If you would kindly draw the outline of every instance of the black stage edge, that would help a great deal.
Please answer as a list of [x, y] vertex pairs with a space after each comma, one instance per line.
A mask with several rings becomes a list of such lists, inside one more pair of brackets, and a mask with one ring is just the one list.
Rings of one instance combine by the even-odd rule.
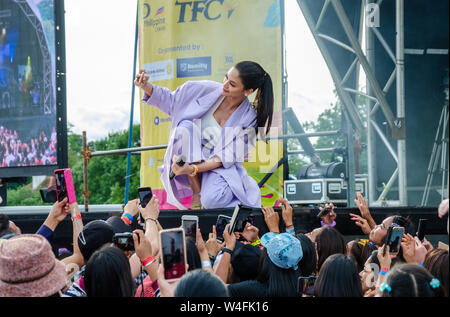
[[[409, 232], [414, 234], [416, 230], [419, 219], [423, 218], [428, 220], [426, 236], [430, 236], [434, 235], [438, 236], [447, 236], [447, 241], [442, 241], [448, 244], [447, 221], [447, 216], [444, 220], [437, 217], [437, 207], [376, 207], [370, 208], [372, 216], [377, 224], [381, 223], [385, 218], [391, 215], [400, 215], [410, 218], [411, 223]], [[235, 208], [227, 208], [223, 209], [187, 210], [186, 211], [174, 210], [161, 210], [159, 220], [164, 229], [181, 226], [181, 216], [186, 214], [199, 216], [199, 223], [204, 239], [208, 239], [208, 235], [216, 221], [218, 215], [222, 214], [231, 216]], [[294, 206], [294, 225], [297, 233], [305, 233], [321, 226], [320, 221], [317, 217], [319, 210], [312, 208]], [[340, 231], [345, 237], [354, 236], [363, 236], [363, 234], [350, 218], [349, 213], [360, 215], [359, 210], [355, 208], [335, 207], [335, 211], [337, 215], [336, 222], [336, 229]], [[35, 233], [45, 220], [47, 214], [14, 214], [8, 215], [13, 222], [22, 230], [22, 233]], [[72, 223], [69, 216], [56, 229], [53, 244], [55, 251], [59, 248], [64, 247], [72, 251]], [[86, 224], [92, 220], [101, 219], [105, 220], [111, 216], [121, 214], [117, 212], [82, 212], [83, 223]], [[259, 208], [252, 211], [255, 216], [255, 224], [260, 230], [260, 236], [269, 231]], [[280, 229], [282, 233], [285, 230], [281, 215], [281, 207], [275, 207], [274, 210], [280, 213]], [[137, 229], [138, 225], [135, 219], [133, 227]]]

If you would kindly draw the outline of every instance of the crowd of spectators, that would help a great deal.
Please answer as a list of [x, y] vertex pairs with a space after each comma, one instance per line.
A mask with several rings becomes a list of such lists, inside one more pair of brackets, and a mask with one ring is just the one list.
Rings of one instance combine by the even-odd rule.
[[[448, 296], [449, 273], [448, 260], [448, 246], [442, 243], [434, 247], [425, 237], [422, 241], [413, 233], [405, 231], [398, 252], [391, 252], [384, 242], [389, 227], [396, 226], [408, 228], [408, 219], [398, 215], [386, 217], [380, 224], [376, 224], [363, 197], [358, 193], [356, 203], [362, 215], [349, 215], [367, 237], [346, 242], [345, 237], [334, 227], [338, 221], [333, 204], [329, 206], [331, 211], [322, 217], [322, 226], [306, 233], [298, 232], [294, 226], [293, 209], [285, 199], [280, 198], [281, 212], [276, 212], [273, 207], [264, 207], [260, 210], [269, 231], [260, 236], [261, 228], [256, 227], [251, 221], [247, 222], [242, 232], [229, 233], [229, 223], [223, 233], [223, 242], [218, 241], [215, 225], [211, 229], [205, 242], [199, 227], [195, 238], [186, 238], [186, 273], [176, 282], [166, 280], [163, 266], [159, 260], [161, 255], [159, 233], [163, 229], [158, 220], [160, 213], [158, 200], [154, 196], [145, 208], [140, 207], [138, 200], [131, 200], [124, 207], [121, 216], [112, 216], [105, 220], [93, 220], [84, 225], [77, 203], [68, 204], [66, 199], [53, 205], [46, 220], [35, 234], [24, 234], [6, 215], [0, 214], [0, 297], [8, 296], [115, 297], [224, 297], [232, 298], [253, 297], [263, 298], [284, 297], [439, 297]], [[51, 247], [56, 226], [69, 215], [73, 223], [73, 252], [65, 251], [55, 255]], [[134, 248], [130, 250], [114, 243], [114, 234], [132, 232]], [[439, 211], [441, 219], [448, 213], [448, 199], [441, 204]], [[131, 230], [132, 221], [137, 220], [142, 229]]]
[[17, 131], [0, 126], [0, 167], [14, 167], [25, 166], [48, 165], [56, 164], [57, 158], [57, 137], [56, 130], [54, 127], [49, 139], [43, 130], [38, 137], [30, 138], [25, 141], [19, 135]]

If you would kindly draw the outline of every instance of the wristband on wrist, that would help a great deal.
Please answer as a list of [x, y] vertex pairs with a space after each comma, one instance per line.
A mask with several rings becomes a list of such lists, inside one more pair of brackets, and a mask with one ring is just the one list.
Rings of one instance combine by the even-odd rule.
[[133, 217], [132, 215], [126, 212], [124, 212], [122, 216], [123, 216], [127, 217], [130, 221], [131, 222], [132, 222], [134, 218]]
[[192, 165], [194, 167], [194, 171], [191, 175], [190, 173], [190, 176], [196, 176], [198, 172], [198, 166], [196, 165]]
[[210, 260], [215, 261], [216, 257], [217, 256], [215, 256], [208, 252], [208, 253]]
[[[77, 219], [82, 220], [82, 218], [81, 214], [77, 213], [76, 216]], [[74, 221], [75, 220], [73, 216], [71, 216], [72, 221]]]
[[129, 218], [125, 216], [122, 216], [121, 218], [124, 222], [125, 224], [130, 225], [131, 225], [131, 222]]
[[325, 226], [334, 227], [336, 226], [336, 222], [334, 221], [330, 224], [326, 224], [325, 222], [321, 221], [321, 226], [323, 227]]
[[154, 255], [152, 255], [150, 256], [145, 259], [141, 261], [141, 264], [145, 267], [147, 267], [156, 261], [156, 259]]
[[225, 253], [229, 253], [231, 256], [233, 253], [233, 251], [225, 247], [221, 250]]
[[389, 270], [390, 269], [386, 267], [382, 267], [379, 272], [379, 274], [384, 275], [386, 275]]
[[260, 240], [258, 240], [252, 243], [250, 244], [253, 246], [259, 246], [261, 244]]
[[202, 261], [201, 264], [202, 268], [206, 268], [208, 267], [212, 268], [211, 262], [209, 261]]
[[293, 228], [289, 229], [286, 229], [286, 232], [290, 234], [295, 235], [295, 229]]
[[154, 224], [158, 224], [156, 219], [154, 219], [150, 217], [149, 217], [144, 220], [145, 222], [145, 223], [149, 220], [153, 221], [154, 222], [156, 223]]

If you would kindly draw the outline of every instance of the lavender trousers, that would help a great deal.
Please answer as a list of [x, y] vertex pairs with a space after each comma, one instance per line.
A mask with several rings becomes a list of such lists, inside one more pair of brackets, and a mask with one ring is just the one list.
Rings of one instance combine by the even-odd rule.
[[[215, 170], [211, 170], [202, 173], [198, 176], [201, 181], [201, 200], [202, 208], [206, 209], [217, 208], [225, 208], [234, 207], [242, 202], [238, 197], [246, 193], [235, 193], [232, 188], [234, 184], [229, 184], [226, 179]], [[187, 163], [192, 163], [210, 159], [214, 149], [208, 149], [202, 146], [200, 138], [192, 137], [199, 131], [193, 132], [198, 128], [191, 120], [183, 120], [179, 123], [175, 133], [173, 149], [173, 154], [178, 156], [183, 155], [186, 157]], [[175, 178], [178, 188], [183, 187], [190, 187], [187, 175], [180, 175]], [[216, 170], [225, 169], [222, 167]], [[186, 136], [189, 132], [189, 137]], [[246, 171], [242, 168], [244, 172]]]

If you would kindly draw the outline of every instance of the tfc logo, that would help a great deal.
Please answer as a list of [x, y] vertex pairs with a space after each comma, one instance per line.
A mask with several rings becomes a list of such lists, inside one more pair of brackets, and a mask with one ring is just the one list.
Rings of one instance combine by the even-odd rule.
[[[225, 13], [223, 7], [225, 7], [228, 20], [234, 12], [236, 5], [236, 0], [208, 0], [186, 1], [179, 1], [177, 0], [175, 5], [180, 7], [180, 13], [178, 23], [191, 22], [198, 22], [199, 14], [203, 14], [206, 19], [211, 21], [216, 20], [222, 17], [223, 13]], [[186, 18], [191, 19], [186, 22]]]

